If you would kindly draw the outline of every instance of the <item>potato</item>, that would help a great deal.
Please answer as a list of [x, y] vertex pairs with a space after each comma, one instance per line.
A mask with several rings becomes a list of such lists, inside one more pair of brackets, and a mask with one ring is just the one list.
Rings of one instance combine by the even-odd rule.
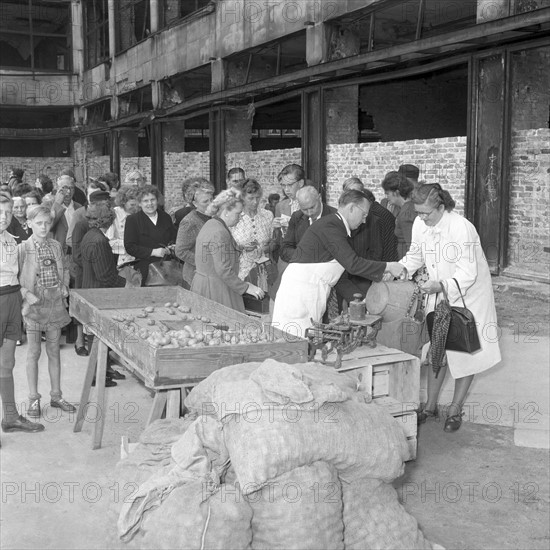
[[158, 340], [160, 345], [165, 346], [171, 343], [171, 338], [168, 336], [163, 336]]
[[185, 314], [181, 314], [180, 317], [181, 320], [187, 320], [188, 318], [189, 317]]
[[122, 316], [118, 315], [113, 315], [112, 319], [115, 321], [120, 322], [122, 322], [126, 319]]
[[149, 336], [149, 331], [145, 329], [141, 329], [138, 334], [142, 339], [147, 339]]
[[168, 308], [172, 307], [172, 306], [171, 302], [168, 302], [164, 304], [165, 309], [166, 308]]
[[199, 319], [206, 323], [210, 323], [211, 321], [211, 319], [205, 316]]
[[204, 335], [199, 333], [195, 335], [195, 340], [196, 338], [197, 342], [203, 342], [204, 340]]
[[144, 312], [149, 313], [153, 313], [155, 309], [154, 307], [150, 306], [143, 308], [143, 310]]
[[126, 318], [126, 322], [129, 323], [133, 322], [135, 319], [135, 317], [131, 315], [127, 315]]
[[180, 305], [179, 308], [180, 311], [184, 313], [190, 313], [191, 311], [191, 310], [188, 306]]
[[148, 314], [144, 312], [142, 313], [138, 313], [136, 317], [141, 318], [147, 318], [148, 316]]
[[193, 346], [198, 343], [196, 339], [192, 338], [188, 340], [188, 346], [192, 347]]
[[154, 325], [155, 325], [155, 320], [153, 319], [148, 319], [147, 324], [151, 326]]
[[170, 315], [175, 315], [176, 313], [174, 309], [168, 309], [167, 312]]

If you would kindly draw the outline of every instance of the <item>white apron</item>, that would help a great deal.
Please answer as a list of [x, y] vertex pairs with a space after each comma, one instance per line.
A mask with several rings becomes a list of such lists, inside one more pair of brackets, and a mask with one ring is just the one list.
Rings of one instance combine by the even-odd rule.
[[335, 259], [329, 262], [319, 263], [290, 263], [283, 274], [278, 292], [275, 301], [272, 322], [275, 327], [295, 336], [304, 337], [306, 329], [312, 326], [311, 320], [320, 321], [326, 309], [326, 304], [331, 288], [337, 283], [344, 271], [344, 267]]

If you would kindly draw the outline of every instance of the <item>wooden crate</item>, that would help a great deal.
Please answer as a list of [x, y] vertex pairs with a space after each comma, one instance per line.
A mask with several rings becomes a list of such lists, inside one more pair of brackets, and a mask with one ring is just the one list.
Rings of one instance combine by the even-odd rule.
[[[262, 324], [261, 320], [247, 316], [180, 287], [146, 287], [131, 289], [83, 289], [71, 291], [70, 313], [131, 365], [136, 373], [151, 387], [198, 382], [219, 368], [250, 361], [262, 361], [268, 357], [289, 364], [307, 361], [307, 340], [289, 335], [278, 329]], [[146, 325], [147, 319], [136, 318], [129, 329], [124, 323], [113, 320], [113, 316], [129, 310], [135, 315], [147, 306], [155, 307], [154, 319], [170, 327], [186, 324], [176, 315], [168, 315], [163, 305], [167, 302], [175, 302], [190, 307], [192, 315], [209, 317], [212, 322], [226, 325], [232, 330], [268, 331], [274, 341], [251, 344], [225, 345], [202, 348], [155, 348], [137, 334], [141, 328], [152, 329]]]
[[359, 347], [351, 353], [343, 357], [342, 367], [339, 371], [357, 380], [366, 391], [370, 391], [373, 397], [373, 402], [386, 408], [399, 423], [408, 442], [410, 452], [408, 460], [416, 459], [417, 435], [417, 428], [416, 411], [419, 405], [420, 381], [420, 362], [418, 357], [378, 344], [376, 348]]

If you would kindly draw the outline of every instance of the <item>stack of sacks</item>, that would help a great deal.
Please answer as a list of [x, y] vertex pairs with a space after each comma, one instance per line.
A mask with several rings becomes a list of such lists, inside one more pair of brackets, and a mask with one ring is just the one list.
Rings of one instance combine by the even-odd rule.
[[221, 369], [199, 384], [186, 399], [186, 407], [199, 417], [171, 450], [175, 467], [142, 485], [120, 514], [118, 532], [123, 541], [137, 541], [140, 548], [164, 548], [301, 549], [388, 548], [426, 549], [434, 547], [422, 536], [415, 520], [402, 508], [390, 483], [402, 473], [408, 452], [406, 440], [398, 423], [382, 408], [370, 403], [370, 395], [357, 390], [356, 381], [327, 367], [316, 364], [287, 365], [269, 360]]

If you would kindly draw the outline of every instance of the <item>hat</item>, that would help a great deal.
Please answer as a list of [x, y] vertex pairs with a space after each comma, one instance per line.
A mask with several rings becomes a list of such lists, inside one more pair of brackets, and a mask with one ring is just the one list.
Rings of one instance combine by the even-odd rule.
[[403, 175], [407, 178], [417, 181], [419, 177], [419, 169], [417, 166], [410, 164], [404, 164], [399, 167], [398, 172], [399, 174]]
[[98, 190], [93, 192], [92, 192], [89, 197], [89, 203], [93, 203], [110, 199], [110, 195], [109, 193], [105, 191]]

